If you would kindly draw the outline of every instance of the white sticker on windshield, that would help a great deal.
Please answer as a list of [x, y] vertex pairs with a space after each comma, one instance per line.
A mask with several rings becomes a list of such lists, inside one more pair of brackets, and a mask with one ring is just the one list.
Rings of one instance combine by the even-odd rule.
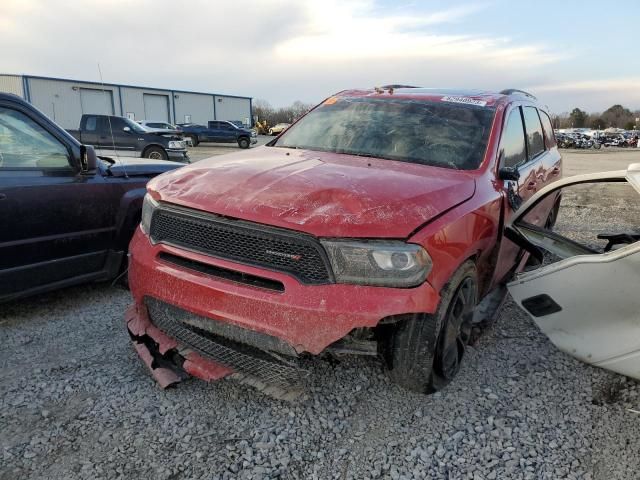
[[487, 105], [486, 101], [474, 99], [468, 97], [460, 96], [443, 96], [442, 101], [457, 103], [467, 104], [472, 105], [481, 106], [483, 107]]

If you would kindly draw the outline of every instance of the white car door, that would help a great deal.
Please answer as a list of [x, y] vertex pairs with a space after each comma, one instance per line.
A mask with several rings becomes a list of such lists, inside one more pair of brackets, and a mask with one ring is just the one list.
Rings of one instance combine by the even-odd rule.
[[[546, 196], [573, 186], [584, 184], [593, 191], [599, 183], [617, 185], [624, 182], [633, 196], [637, 193], [640, 203], [640, 164], [633, 164], [625, 171], [575, 176], [559, 181], [543, 189], [522, 205], [507, 226], [508, 236], [540, 259], [551, 257], [557, 261], [521, 273], [507, 285], [512, 297], [559, 349], [587, 363], [632, 377], [640, 379], [640, 240], [640, 216], [630, 215], [636, 227], [630, 231], [610, 231], [604, 251], [564, 235], [561, 229], [545, 230], [526, 223], [527, 212]], [[602, 210], [607, 228], [619, 226], [617, 210], [606, 206]], [[572, 230], [586, 227], [592, 218], [588, 215], [578, 220]], [[625, 199], [621, 204], [623, 211], [628, 203]], [[583, 211], [585, 205], [576, 205]]]

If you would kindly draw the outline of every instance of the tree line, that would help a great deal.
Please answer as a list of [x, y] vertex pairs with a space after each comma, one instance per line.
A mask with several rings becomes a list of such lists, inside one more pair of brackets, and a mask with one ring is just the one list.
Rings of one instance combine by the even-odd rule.
[[579, 108], [574, 108], [571, 112], [567, 112], [557, 115], [553, 115], [552, 118], [554, 128], [589, 128], [601, 130], [611, 127], [629, 130], [640, 129], [640, 122], [635, 119], [640, 118], [640, 110], [633, 111], [618, 104], [612, 106], [603, 112], [593, 113], [589, 113]]
[[300, 101], [296, 101], [291, 105], [286, 107], [274, 108], [266, 100], [258, 99], [253, 103], [253, 114], [257, 119], [260, 122], [266, 121], [270, 127], [279, 123], [292, 123], [311, 109], [315, 105], [305, 103]]
[[[589, 113], [577, 107], [570, 112], [566, 112], [552, 116], [553, 128], [589, 128], [601, 130], [611, 127], [629, 130], [640, 129], [640, 122], [635, 120], [640, 117], [640, 110], [633, 111], [617, 104], [602, 112]], [[270, 127], [279, 123], [292, 123], [311, 109], [315, 105], [297, 101], [293, 102], [290, 106], [275, 108], [267, 101], [262, 99], [257, 99], [253, 105], [253, 113], [259, 122], [266, 122]]]

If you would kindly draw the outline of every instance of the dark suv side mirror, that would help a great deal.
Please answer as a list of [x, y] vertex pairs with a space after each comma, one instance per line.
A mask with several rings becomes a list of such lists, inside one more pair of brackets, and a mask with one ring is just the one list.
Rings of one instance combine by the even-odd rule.
[[517, 167], [508, 167], [504, 166], [499, 169], [498, 175], [499, 179], [504, 180], [509, 180], [516, 181], [520, 179], [520, 174]]
[[92, 171], [97, 168], [97, 156], [95, 151], [93, 147], [88, 145], [82, 145], [80, 153], [80, 165], [82, 173], [87, 173]]

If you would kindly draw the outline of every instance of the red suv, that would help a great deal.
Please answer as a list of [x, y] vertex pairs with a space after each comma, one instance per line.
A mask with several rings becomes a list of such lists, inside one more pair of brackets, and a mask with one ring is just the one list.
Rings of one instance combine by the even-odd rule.
[[[290, 387], [300, 383], [300, 356], [335, 352], [383, 356], [392, 378], [405, 387], [422, 392], [438, 390], [457, 374], [474, 323], [489, 320], [505, 296], [504, 282], [526, 263], [526, 254], [503, 235], [505, 223], [519, 204], [540, 188], [561, 177], [561, 162], [549, 117], [533, 96], [515, 89], [497, 93], [385, 87], [368, 90], [344, 91], [325, 100], [266, 146], [203, 161], [157, 177], [148, 184], [141, 225], [130, 246], [129, 281], [136, 304], [127, 311], [128, 328], [137, 350], [164, 387], [190, 374], [209, 381], [231, 374], [258, 386]], [[558, 198], [552, 197], [529, 214], [528, 223], [552, 225], [557, 211]]]

